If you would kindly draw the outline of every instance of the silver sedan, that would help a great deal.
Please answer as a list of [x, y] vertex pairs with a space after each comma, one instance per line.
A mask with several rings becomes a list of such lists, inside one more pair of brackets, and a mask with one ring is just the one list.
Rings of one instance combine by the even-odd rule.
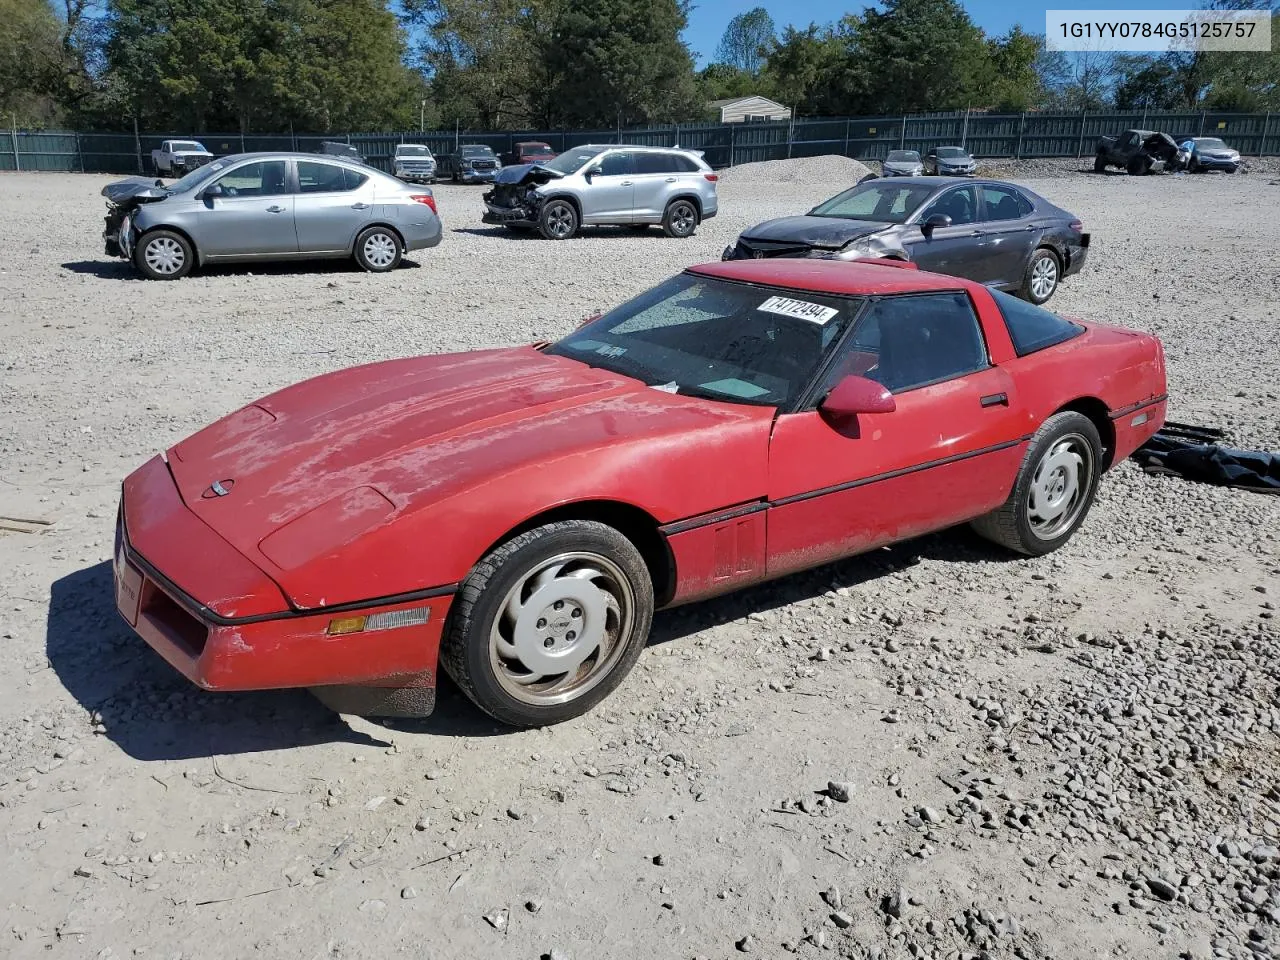
[[131, 178], [108, 185], [102, 192], [109, 202], [104, 239], [107, 254], [130, 259], [145, 277], [168, 280], [183, 277], [196, 266], [216, 262], [352, 257], [364, 269], [380, 273], [394, 269], [407, 251], [432, 247], [440, 243], [442, 228], [431, 189], [407, 184], [364, 164], [332, 156], [286, 153], [257, 153], [222, 157], [169, 184], [144, 178]]

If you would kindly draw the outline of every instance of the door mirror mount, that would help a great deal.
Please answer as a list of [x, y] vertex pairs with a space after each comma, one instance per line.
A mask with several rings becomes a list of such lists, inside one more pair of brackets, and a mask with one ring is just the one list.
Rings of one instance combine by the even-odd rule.
[[596, 165], [587, 168], [584, 173], [584, 177], [589, 183], [593, 177], [602, 175], [602, 169], [600, 166]]
[[949, 215], [943, 214], [932, 214], [920, 224], [922, 232], [927, 236], [932, 233], [935, 229], [949, 227], [952, 225], [952, 219]]
[[896, 411], [896, 403], [890, 391], [881, 384], [863, 376], [849, 375], [840, 380], [819, 405], [819, 409], [827, 418], [837, 422], [849, 420], [861, 414], [888, 413]]

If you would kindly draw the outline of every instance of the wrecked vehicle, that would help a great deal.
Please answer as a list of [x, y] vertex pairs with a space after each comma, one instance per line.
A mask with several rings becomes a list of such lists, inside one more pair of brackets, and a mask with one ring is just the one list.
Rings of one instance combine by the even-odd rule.
[[405, 252], [438, 245], [442, 229], [430, 188], [412, 186], [353, 160], [311, 154], [257, 153], [221, 158], [170, 184], [136, 177], [108, 184], [102, 191], [108, 206], [103, 237], [106, 255], [127, 259], [148, 279], [175, 280], [208, 262], [340, 258], [351, 257], [369, 272], [386, 272], [398, 266]]
[[1177, 143], [1168, 133], [1131, 129], [1116, 137], [1104, 136], [1099, 138], [1095, 146], [1094, 172], [1103, 172], [1109, 166], [1120, 167], [1132, 175], [1143, 175], [1154, 172], [1167, 171], [1172, 172], [1182, 168], [1182, 163], [1179, 159], [1179, 148]]
[[1160, 342], [1152, 335], [1063, 318], [983, 285], [880, 263], [774, 260], [706, 264], [688, 269], [548, 344], [389, 360], [325, 374], [261, 398], [154, 456], [124, 480], [113, 553], [115, 606], [132, 630], [203, 691], [306, 687], [339, 713], [422, 716], [434, 710], [439, 665], [480, 709], [506, 724], [536, 728], [585, 714], [622, 683], [645, 649], [654, 610], [725, 593], [962, 523], [1010, 551], [1037, 558], [1062, 547], [1085, 522], [1103, 475], [1161, 427], [1166, 411], [1165, 363]]
[[493, 189], [484, 195], [486, 210], [482, 221], [516, 230], [538, 230], [546, 239], [563, 240], [574, 236], [581, 226], [619, 225], [642, 231], [653, 225], [661, 225], [666, 236], [678, 238], [692, 236], [700, 222], [718, 214], [717, 175], [702, 157], [681, 149], [620, 145], [586, 145], [565, 152], [549, 162], [505, 168], [498, 174]]
[[872, 257], [912, 262], [925, 270], [954, 275], [1017, 293], [1032, 303], [1042, 304], [1053, 295], [1062, 279], [1079, 272], [1086, 262], [1091, 238], [1078, 218], [1022, 186], [991, 180], [956, 180], [930, 177], [868, 179], [803, 214], [766, 221], [745, 231], [721, 253], [724, 260], [798, 257], [849, 260]]

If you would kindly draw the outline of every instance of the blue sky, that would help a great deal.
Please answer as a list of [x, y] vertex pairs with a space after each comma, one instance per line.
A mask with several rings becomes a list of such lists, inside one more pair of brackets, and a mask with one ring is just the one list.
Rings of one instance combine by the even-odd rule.
[[[846, 12], [859, 11], [869, 5], [861, 2], [841, 3], [830, 0], [694, 0], [694, 8], [690, 14], [685, 38], [697, 56], [699, 68], [711, 61], [723, 31], [732, 17], [758, 6], [766, 7], [780, 31], [788, 24], [802, 28], [813, 22], [824, 24], [837, 20]], [[1047, 3], [1042, 0], [1015, 3], [1008, 0], [970, 0], [962, 3], [975, 23], [990, 35], [1000, 35], [1017, 22], [1030, 32], [1044, 33], [1046, 9], [1190, 9], [1200, 6], [1195, 0], [1055, 0]]]

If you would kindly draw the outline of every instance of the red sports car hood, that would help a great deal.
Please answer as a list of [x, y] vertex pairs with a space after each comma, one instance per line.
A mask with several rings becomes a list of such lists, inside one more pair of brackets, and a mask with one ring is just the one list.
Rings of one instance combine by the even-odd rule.
[[187, 506], [230, 543], [270, 574], [299, 607], [323, 603], [302, 570], [337, 554], [345, 544], [419, 507], [472, 492], [527, 464], [548, 464], [573, 453], [616, 450], [637, 439], [658, 452], [666, 439], [768, 417], [767, 408], [737, 406], [668, 394], [623, 377], [527, 347], [396, 360], [343, 370], [294, 385], [234, 413], [176, 445], [167, 453], [171, 471]]

